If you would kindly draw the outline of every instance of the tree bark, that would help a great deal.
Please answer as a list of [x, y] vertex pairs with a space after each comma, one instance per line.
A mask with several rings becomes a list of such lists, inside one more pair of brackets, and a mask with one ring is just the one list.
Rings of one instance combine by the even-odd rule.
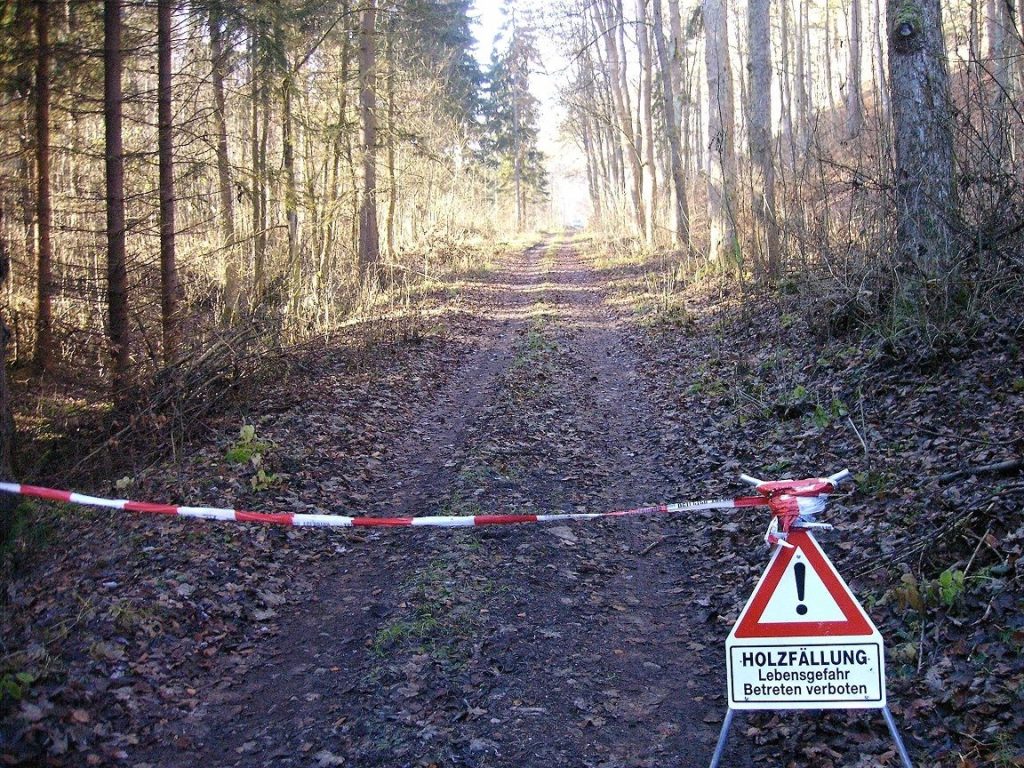
[[104, 0], [104, 115], [106, 155], [105, 162], [107, 261], [108, 336], [111, 347], [113, 374], [112, 380], [115, 401], [119, 401], [124, 395], [129, 380], [130, 368], [129, 325], [127, 293], [126, 242], [124, 179], [124, 156], [122, 131], [123, 103], [122, 80], [122, 13], [121, 0]]
[[601, 176], [600, 161], [598, 156], [599, 148], [595, 147], [591, 129], [589, 117], [581, 110], [579, 114], [580, 130], [580, 137], [584, 153], [588, 192], [591, 203], [593, 221], [599, 223], [602, 219], [602, 199], [598, 180]]
[[674, 244], [678, 247], [685, 246], [689, 249], [689, 216], [679, 127], [676, 118], [676, 86], [673, 75], [673, 67], [664, 32], [661, 4], [661, 0], [653, 0], [653, 31], [658, 54], [664, 104], [664, 115], [668, 137], [674, 206]]
[[954, 166], [948, 79], [939, 0], [888, 0], [890, 83], [895, 145], [898, 242], [902, 270], [913, 294], [930, 282], [947, 278], [952, 267], [954, 247], [951, 218], [955, 209]]
[[1014, 9], [1014, 23], [1010, 33], [1015, 45], [1016, 52], [1014, 57], [1015, 63], [1015, 103], [1019, 104], [1021, 99], [1024, 99], [1024, 0], [1017, 0]]
[[710, 236], [709, 258], [713, 259], [723, 271], [739, 268], [738, 258], [739, 252], [735, 220], [735, 199], [736, 167], [732, 78], [728, 44], [727, 0], [705, 0], [702, 5], [706, 38], [705, 54], [709, 97], [708, 102], [709, 116], [708, 127], [710, 152], [708, 160], [707, 189]]
[[[339, 110], [340, 122], [338, 132], [338, 140], [342, 147], [352, 193], [349, 195], [350, 211], [348, 218], [349, 243], [358, 243], [359, 215], [358, 176], [355, 159], [354, 144], [355, 132], [347, 129], [350, 109], [349, 102], [349, 80], [352, 55], [352, 40], [354, 35], [346, 33], [342, 37], [341, 60], [341, 75], [339, 85]], [[350, 0], [342, 0], [342, 12], [347, 18], [350, 11]]]
[[877, 110], [880, 118], [878, 122], [885, 125], [890, 114], [889, 97], [889, 90], [887, 84], [886, 71], [884, 21], [882, 7], [882, 0], [873, 0], [873, 42], [874, 75], [878, 103]]
[[749, 150], [752, 166], [752, 187], [754, 198], [751, 202], [756, 230], [754, 239], [761, 251], [761, 262], [770, 280], [775, 280], [779, 276], [780, 249], [775, 200], [775, 171], [773, 162], [771, 117], [772, 113], [771, 94], [772, 79], [770, 25], [770, 0], [748, 0], [748, 36], [751, 75], [748, 121]]
[[669, 53], [671, 78], [675, 100], [673, 108], [677, 126], [682, 126], [684, 122], [683, 117], [683, 59], [685, 55], [685, 42], [682, 32], [682, 25], [679, 4], [679, 0], [666, 0], [669, 11]]
[[739, 92], [738, 104], [740, 108], [735, 116], [735, 132], [742, 136], [747, 134], [747, 106], [749, 102], [749, 43], [744, 38], [746, 34], [745, 19], [741, 17], [739, 3], [733, 2], [730, 6], [728, 12], [731, 16], [729, 27], [736, 30], [734, 34], [735, 41], [729, 46], [734, 89], [738, 88]]
[[781, 86], [780, 90], [782, 121], [782, 143], [789, 148], [788, 156], [789, 166], [795, 166], [796, 160], [796, 127], [794, 121], [794, 102], [791, 71], [791, 39], [790, 0], [782, 0], [780, 16], [780, 32]]
[[214, 102], [213, 114], [216, 134], [216, 149], [222, 235], [225, 250], [223, 275], [226, 317], [230, 320], [237, 310], [241, 295], [239, 255], [237, 251], [231, 174], [228, 143], [225, 87], [224, 82], [227, 72], [227, 55], [225, 51], [222, 26], [223, 22], [218, 3], [212, 3], [209, 15], [209, 25], [211, 56], [211, 79]]
[[159, 165], [161, 300], [164, 363], [169, 364], [177, 358], [180, 345], [178, 300], [179, 294], [175, 247], [175, 195], [173, 161], [172, 63], [172, 0], [158, 0], [158, 143]]
[[998, 87], [994, 96], [997, 100], [1004, 98], [1008, 88], [1009, 61], [1007, 55], [1006, 42], [1009, 20], [1007, 0], [987, 0], [986, 7], [986, 25], [987, 47], [986, 55], [989, 61], [989, 70]]
[[810, 96], [808, 92], [807, 61], [810, 55], [809, 46], [807, 42], [807, 26], [806, 3], [798, 0], [797, 11], [796, 76], [795, 84], [796, 118], [796, 129], [795, 138], [798, 155], [802, 155], [809, 146], [810, 139], [809, 132]]
[[980, 33], [979, 4], [985, 0], [968, 0], [969, 4], [968, 29], [969, 61], [977, 69], [982, 53], [980, 45]]
[[989, 62], [988, 69], [993, 81], [993, 87], [989, 105], [989, 152], [997, 163], [1007, 162], [1009, 131], [1007, 108], [1007, 102], [1011, 91], [1010, 62], [1011, 57], [1008, 42], [1011, 33], [1012, 2], [1008, 4], [1008, 0], [987, 0], [987, 57]]
[[300, 251], [298, 219], [298, 200], [295, 164], [294, 135], [294, 126], [292, 104], [294, 87], [293, 82], [294, 75], [290, 63], [285, 61], [287, 72], [282, 81], [282, 159], [285, 181], [285, 215], [287, 226], [287, 269], [289, 284], [291, 318], [296, 319], [300, 307], [302, 290], [302, 261]]
[[[834, 82], [832, 63], [834, 48], [838, 39], [838, 34], [833, 34], [830, 3], [825, 1], [823, 11], [824, 17], [823, 21], [822, 62], [825, 72], [825, 100], [826, 108], [831, 108], [835, 102], [833, 95], [834, 89]], [[813, 50], [810, 44], [810, 33], [808, 29], [808, 71], [809, 90], [813, 88], [814, 80], [814, 63], [812, 59]]]
[[[10, 336], [9, 330], [2, 316], [0, 316], [0, 480], [13, 481], [12, 463], [14, 448], [15, 432], [10, 394], [7, 379], [7, 343]], [[16, 496], [4, 493], [0, 495], [0, 546], [8, 540], [13, 526], [14, 514], [18, 501]], [[0, 200], [0, 287], [2, 287], [9, 274], [10, 261], [3, 227], [4, 211]]]
[[846, 95], [847, 119], [847, 134], [851, 139], [859, 134], [863, 125], [863, 113], [861, 63], [862, 59], [861, 42], [862, 30], [861, 7], [861, 0], [850, 0], [847, 91]]
[[[515, 204], [516, 231], [521, 232], [525, 226], [525, 216], [522, 179], [522, 160], [521, 109], [522, 87], [520, 67], [521, 62], [519, 56], [513, 53], [511, 57], [511, 62], [514, 68], [512, 74], [513, 151], [513, 173]], [[513, 41], [517, 31], [513, 28]]]
[[[652, 110], [653, 72], [653, 64], [649, 41], [649, 31], [647, 22], [646, 5], [647, 0], [636, 0], [638, 50], [641, 70], [640, 91], [640, 115], [642, 128], [641, 137], [643, 144], [643, 194], [645, 202], [644, 231], [647, 246], [653, 248], [655, 244], [657, 219], [657, 168], [655, 158], [655, 147]], [[654, 0], [656, 5], [661, 0]]]
[[52, 366], [52, 300], [53, 290], [51, 233], [52, 226], [50, 142], [50, 70], [51, 53], [49, 39], [49, 0], [36, 0], [36, 20], [37, 46], [35, 116], [37, 181], [36, 209], [38, 238], [37, 259], [37, 286], [36, 341], [33, 367], [40, 373], [46, 372]]
[[259, 299], [262, 295], [264, 280], [266, 244], [266, 211], [267, 203], [265, 182], [266, 128], [261, 132], [261, 101], [264, 115], [266, 111], [266, 88], [262, 84], [263, 73], [259, 58], [259, 31], [254, 27], [251, 31], [250, 52], [251, 109], [251, 130], [252, 200], [253, 278], [253, 294]]
[[359, 34], [359, 54], [360, 110], [362, 126], [363, 180], [362, 189], [362, 201], [360, 209], [358, 255], [361, 274], [364, 281], [379, 283], [381, 279], [377, 209], [376, 160], [377, 124], [376, 107], [376, 53], [375, 48], [376, 0], [369, 0], [361, 11]]
[[398, 189], [396, 173], [396, 111], [395, 107], [396, 95], [396, 74], [394, 17], [390, 16], [387, 24], [386, 55], [387, 64], [386, 87], [387, 108], [386, 112], [387, 130], [386, 158], [388, 179], [388, 204], [386, 214], [386, 238], [387, 256], [393, 263], [396, 255], [396, 220]]

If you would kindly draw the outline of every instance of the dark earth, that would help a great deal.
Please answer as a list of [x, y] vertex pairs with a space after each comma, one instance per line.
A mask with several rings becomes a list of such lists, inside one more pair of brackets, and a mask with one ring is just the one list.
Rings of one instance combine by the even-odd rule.
[[[1024, 533], [1020, 469], [971, 471], [1022, 454], [1022, 328], [1009, 323], [940, 357], [860, 342], [829, 309], [707, 285], [676, 295], [655, 266], [578, 237], [561, 236], [498, 257], [454, 289], [439, 291], [415, 319], [423, 333], [358, 348], [343, 337], [292, 351], [287, 366], [248, 403], [230, 407], [209, 435], [176, 459], [135, 473], [124, 491], [106, 478], [85, 491], [149, 500], [279, 511], [389, 516], [607, 510], [744, 493], [739, 472], [774, 478], [854, 471], [857, 488], [835, 498], [825, 516], [838, 529], [819, 538], [886, 637], [890, 704], [917, 766], [1024, 765], [1024, 617], [1021, 610]], [[724, 640], [768, 559], [763, 511], [744, 510], [469, 529], [303, 530], [199, 522], [39, 504], [33, 513], [46, 534], [7, 585], [3, 608], [3, 697], [0, 760], [9, 765], [244, 766], [583, 766], [599, 768], [708, 765], [725, 711]], [[738, 714], [723, 765], [891, 766], [899, 761], [877, 711]], [[258, 460], [229, 461], [239, 446], [255, 450]], [[243, 422], [256, 428], [251, 441], [238, 437]]]

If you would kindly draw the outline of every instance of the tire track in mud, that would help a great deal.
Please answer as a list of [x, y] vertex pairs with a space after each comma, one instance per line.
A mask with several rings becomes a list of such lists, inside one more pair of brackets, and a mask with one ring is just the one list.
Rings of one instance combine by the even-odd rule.
[[[278, 631], [259, 652], [260, 661], [236, 679], [227, 668], [211, 675], [215, 683], [195, 696], [201, 700], [190, 716], [158, 727], [163, 743], [141, 751], [138, 757], [162, 765], [191, 765], [197, 761], [216, 766], [266, 764], [285, 765], [340, 764], [339, 734], [366, 718], [368, 648], [400, 601], [395, 588], [420, 567], [421, 532], [336, 532], [335, 557], [317, 562], [329, 570], [319, 573], [307, 565], [298, 566], [295, 580], [320, 584], [313, 595], [299, 605], [278, 608], [284, 616]], [[424, 395], [402, 436], [389, 445], [381, 445], [368, 465], [372, 468], [354, 495], [368, 499], [365, 514], [377, 516], [433, 513], [447, 496], [456, 475], [458, 459], [494, 396], [499, 374], [508, 367], [514, 338], [532, 301], [531, 290], [539, 279], [536, 265], [542, 245], [509, 257], [466, 287], [461, 298], [471, 315], [470, 352], [442, 386]], [[301, 417], [308, 421], [329, 420], [328, 402], [310, 402]], [[345, 386], [340, 380], [322, 387]]]

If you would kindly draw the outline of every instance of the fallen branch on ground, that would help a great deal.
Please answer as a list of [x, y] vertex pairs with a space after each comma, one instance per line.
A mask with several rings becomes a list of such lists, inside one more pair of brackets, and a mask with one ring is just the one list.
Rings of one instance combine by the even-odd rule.
[[1024, 460], [1017, 458], [991, 464], [968, 467], [941, 475], [937, 479], [938, 482], [947, 482], [962, 477], [977, 474], [990, 474], [1010, 471], [1024, 467]]

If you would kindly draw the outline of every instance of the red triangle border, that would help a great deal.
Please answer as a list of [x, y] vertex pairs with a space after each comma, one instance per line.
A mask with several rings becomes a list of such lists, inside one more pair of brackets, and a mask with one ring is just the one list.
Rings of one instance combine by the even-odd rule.
[[[817, 543], [806, 531], [792, 530], [787, 541], [796, 548], [784, 548], [771, 564], [766, 574], [748, 603], [734, 629], [733, 636], [739, 638], [868, 636], [876, 633], [873, 626], [861, 607]], [[761, 623], [761, 618], [795, 552], [800, 549], [835, 601], [845, 617], [846, 621], [789, 622], [785, 623]]]

